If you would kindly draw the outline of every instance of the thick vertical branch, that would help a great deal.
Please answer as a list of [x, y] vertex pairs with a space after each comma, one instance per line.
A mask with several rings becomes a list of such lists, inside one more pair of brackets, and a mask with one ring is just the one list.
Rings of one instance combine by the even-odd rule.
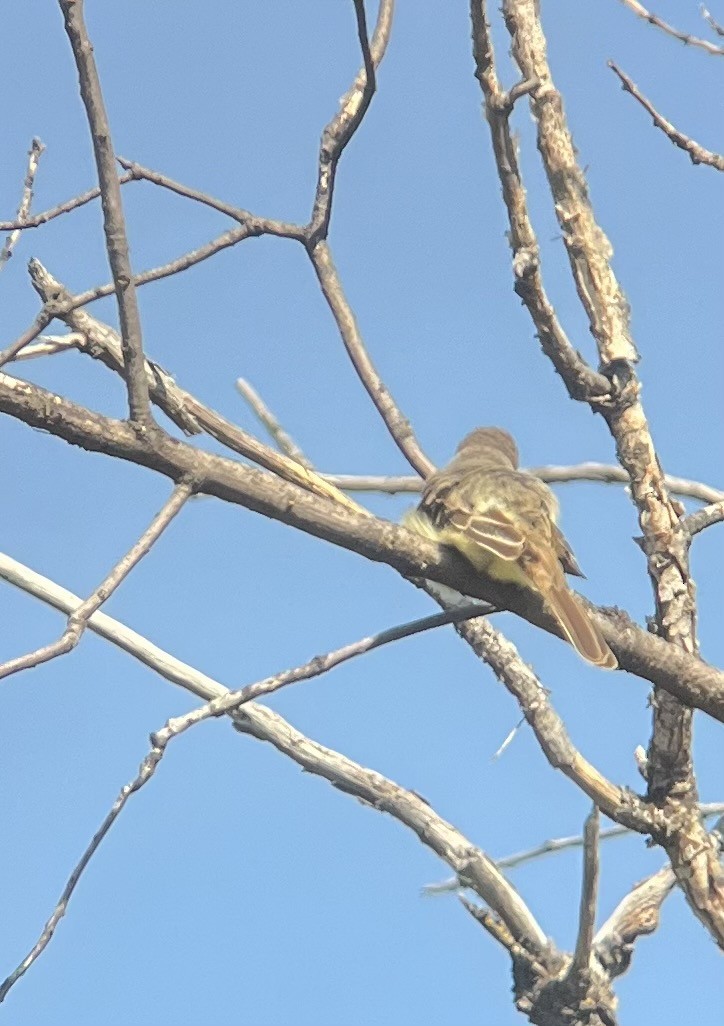
[[[598, 346], [602, 369], [612, 375], [617, 388], [612, 401], [598, 404], [614, 437], [620, 462], [628, 473], [643, 535], [643, 547], [655, 595], [657, 631], [664, 639], [692, 653], [696, 651], [694, 591], [688, 568], [688, 536], [671, 501], [640, 399], [640, 385], [631, 366], [637, 355], [630, 333], [627, 303], [610, 264], [611, 245], [594, 216], [583, 173], [578, 164], [561, 97], [554, 84], [547, 59], [546, 45], [536, 0], [504, 0], [504, 15], [512, 40], [512, 53], [524, 78], [537, 82], [529, 92], [532, 113], [537, 125], [537, 139], [576, 286]], [[691, 753], [692, 712], [670, 696], [657, 692], [654, 697], [654, 725], [649, 751], [649, 797], [669, 813], [669, 828], [661, 838], [692, 908], [724, 947], [724, 875], [697, 811], [698, 798]]]

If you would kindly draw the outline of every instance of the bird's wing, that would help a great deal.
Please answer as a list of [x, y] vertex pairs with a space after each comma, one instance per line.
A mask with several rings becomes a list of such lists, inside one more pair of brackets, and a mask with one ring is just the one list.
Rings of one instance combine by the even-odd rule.
[[553, 527], [552, 538], [555, 549], [560, 563], [565, 573], [585, 579], [585, 575], [580, 568], [572, 551], [565, 537], [557, 526], [554, 523]]
[[495, 505], [494, 501], [489, 501], [481, 508], [479, 483], [480, 471], [475, 467], [472, 472], [461, 476], [443, 471], [433, 476], [428, 482], [420, 508], [443, 534], [448, 534], [448, 543], [452, 543], [451, 533], [463, 534], [468, 546], [479, 546], [489, 553], [511, 563], [518, 559], [524, 550], [526, 542], [525, 535], [504, 510]]

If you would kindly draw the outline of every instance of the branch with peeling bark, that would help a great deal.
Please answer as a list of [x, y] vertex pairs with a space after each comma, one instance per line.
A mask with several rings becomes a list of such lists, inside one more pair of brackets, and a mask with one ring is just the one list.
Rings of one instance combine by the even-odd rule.
[[[586, 394], [580, 383], [587, 370], [571, 363], [564, 335], [549, 333], [548, 303], [538, 274], [528, 274], [526, 303], [539, 333], [547, 332], [551, 358], [573, 397], [586, 397], [592, 408], [603, 415], [616, 442], [617, 455], [630, 480], [632, 497], [637, 507], [649, 573], [654, 589], [658, 630], [668, 640], [693, 654], [696, 650], [694, 597], [688, 569], [688, 536], [671, 501], [640, 399], [640, 385], [632, 367], [638, 356], [630, 332], [627, 301], [610, 265], [611, 245], [595, 218], [585, 180], [565, 116], [563, 102], [553, 82], [538, 4], [533, 0], [505, 0], [503, 14], [512, 42], [512, 54], [523, 79], [537, 83], [527, 92], [537, 131], [537, 142], [576, 287], [597, 345], [601, 367], [611, 381], [607, 395]], [[649, 750], [649, 796], [680, 825], [668, 833], [664, 843], [693, 910], [720, 944], [724, 945], [724, 885], [713, 847], [695, 813], [698, 800], [691, 753], [691, 709], [670, 693], [660, 692], [654, 704], [654, 724]], [[483, 0], [472, 0], [473, 45], [478, 77], [484, 93], [495, 157], [510, 222], [517, 292], [520, 279], [517, 267], [531, 265], [522, 229], [530, 224], [523, 185], [507, 122], [508, 111], [499, 104], [503, 91], [497, 76], [491, 36]]]

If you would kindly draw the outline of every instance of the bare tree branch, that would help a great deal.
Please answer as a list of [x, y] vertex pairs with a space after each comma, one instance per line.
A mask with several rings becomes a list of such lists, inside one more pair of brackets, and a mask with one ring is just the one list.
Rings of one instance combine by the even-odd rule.
[[[631, 478], [631, 493], [637, 507], [649, 572], [654, 588], [658, 628], [667, 639], [693, 653], [696, 649], [694, 593], [688, 570], [688, 536], [682, 528], [679, 512], [671, 503], [640, 398], [640, 386], [631, 364], [638, 358], [630, 333], [628, 304], [610, 265], [610, 243], [595, 218], [585, 180], [565, 117], [562, 99], [554, 84], [547, 59], [547, 48], [536, 0], [504, 0], [504, 19], [512, 40], [512, 55], [524, 79], [536, 79], [538, 84], [530, 93], [531, 110], [537, 126], [537, 143], [549, 183], [577, 291], [598, 346], [602, 367], [612, 374], [614, 384], [609, 401], [590, 404], [603, 415], [616, 442], [618, 459]], [[724, 879], [712, 846], [696, 814], [698, 797], [691, 753], [691, 711], [670, 694], [661, 694], [653, 704], [654, 724], [649, 750], [649, 799], [669, 809], [680, 828], [668, 832], [664, 843], [693, 910], [720, 944], [724, 945]], [[480, 28], [479, 0], [473, 0], [474, 30], [483, 34], [475, 52], [492, 52], [484, 17]], [[507, 169], [499, 165], [500, 180], [504, 182]]]
[[682, 32], [645, 8], [636, 0], [621, 0], [621, 2], [640, 18], [655, 26], [667, 34], [687, 45], [703, 49], [710, 54], [719, 56], [724, 55], [724, 48], [716, 46], [710, 42]]
[[29, 344], [14, 358], [14, 362], [21, 362], [71, 351], [80, 347], [86, 341], [79, 333], [69, 332], [64, 335], [41, 335], [36, 343]]
[[394, 8], [394, 0], [381, 0], [377, 23], [372, 40], [368, 45], [363, 0], [353, 0], [357, 19], [364, 66], [341, 101], [338, 112], [323, 131], [318, 160], [318, 178], [312, 214], [306, 233], [306, 249], [349, 356], [362, 383], [396, 444], [413, 468], [425, 478], [435, 467], [421, 450], [409, 422], [403, 415], [370, 359], [353, 312], [346, 296], [327, 241], [333, 201], [337, 167], [345, 148], [360, 125], [369, 106], [376, 87], [375, 72], [385, 54], [391, 31]]
[[608, 65], [621, 81], [623, 90], [631, 94], [637, 101], [651, 116], [656, 127], [663, 131], [673, 144], [687, 153], [694, 165], [703, 164], [710, 166], [719, 171], [724, 171], [724, 156], [706, 149], [696, 142], [676, 129], [674, 125], [662, 116], [648, 99], [640, 91], [631, 78], [618, 67], [613, 61], [609, 60]]
[[[525, 718], [530, 725], [544, 755], [552, 767], [560, 770], [586, 794], [609, 818], [638, 832], [657, 836], [664, 824], [663, 816], [632, 792], [611, 782], [575, 748], [560, 717], [553, 706], [548, 692], [528, 665], [522, 660], [514, 645], [490, 625], [485, 617], [473, 621], [457, 623], [456, 630], [486, 664], [490, 666], [496, 676], [517, 701]], [[445, 609], [454, 609], [456, 603], [443, 596], [435, 585], [425, 582], [424, 589]]]
[[323, 130], [319, 153], [317, 182], [308, 238], [311, 245], [318, 239], [326, 239], [328, 233], [338, 164], [344, 150], [359, 127], [369, 107], [376, 88], [376, 70], [384, 57], [390, 38], [394, 12], [394, 0], [381, 0], [376, 24], [372, 39], [368, 41], [364, 0], [353, 0], [359, 40], [364, 64], [351, 86], [340, 101], [339, 110]]
[[699, 510], [685, 518], [684, 525], [690, 536], [693, 537], [708, 527], [720, 522], [724, 519], [724, 500], [719, 500]]
[[580, 905], [579, 928], [572, 962], [569, 972], [569, 981], [576, 987], [587, 988], [590, 972], [598, 894], [598, 885], [600, 868], [599, 861], [599, 845], [600, 823], [598, 808], [594, 806], [586, 821], [584, 829], [584, 867]]
[[[343, 493], [311, 471], [271, 449], [178, 386], [171, 375], [150, 359], [146, 359], [145, 367], [151, 400], [175, 423], [187, 434], [205, 432], [232, 450], [279, 475], [309, 490], [332, 499], [345, 507], [362, 513], [367, 512]], [[81, 309], [74, 309], [61, 316], [74, 331], [74, 347], [103, 363], [119, 375], [124, 371], [120, 341], [116, 332]], [[46, 303], [52, 299], [68, 306], [72, 297], [65, 287], [47, 271], [39, 261], [31, 261], [30, 271], [32, 283]]]
[[[373, 561], [386, 563], [407, 578], [430, 578], [472, 597], [492, 602], [498, 609], [508, 609], [555, 635], [561, 631], [539, 597], [527, 589], [482, 577], [462, 559], [393, 523], [365, 514], [359, 514], [272, 475], [199, 450], [159, 432], [152, 448], [140, 441], [129, 425], [100, 415], [34, 385], [0, 374], [0, 411], [82, 447], [151, 468], [176, 481], [190, 474], [198, 483], [197, 490], [243, 506], [351, 550]], [[698, 658], [640, 629], [621, 611], [606, 612], [586, 605], [616, 656], [620, 667], [659, 685], [690, 704], [724, 720], [724, 673], [711, 667]]]
[[[500, 870], [514, 869], [526, 863], [570, 849], [582, 847], [585, 841], [582, 834], [548, 839], [529, 849], [496, 859], [496, 864]], [[434, 896], [454, 892], [460, 889], [460, 884], [456, 877], [452, 877], [426, 885], [421, 889], [424, 896]], [[636, 832], [625, 826], [617, 825], [599, 831], [599, 841], [629, 837]], [[724, 802], [716, 803], [701, 803], [699, 810], [704, 819], [724, 813]]]
[[541, 272], [539, 246], [528, 211], [526, 193], [517, 157], [517, 146], [510, 129], [509, 120], [511, 110], [508, 95], [501, 86], [496, 69], [495, 58], [484, 0], [471, 0], [475, 74], [481, 86], [485, 101], [485, 114], [490, 130], [493, 149], [509, 223], [508, 237], [513, 255], [514, 288], [527, 308], [534, 323], [543, 352], [548, 356], [572, 398], [586, 401], [599, 400], [607, 396], [611, 389], [611, 381], [591, 368], [572, 345], [559, 321], [544, 286]]
[[74, 610], [69, 617], [66, 628], [59, 639], [34, 651], [6, 662], [0, 666], [0, 680], [20, 671], [40, 665], [68, 652], [77, 646], [90, 618], [113, 593], [138, 563], [149, 551], [192, 494], [193, 490], [193, 481], [183, 481], [177, 485], [169, 499], [137, 542], [109, 573], [91, 595]]
[[347, 352], [362, 383], [398, 447], [411, 465], [421, 476], [426, 477], [434, 469], [434, 465], [422, 451], [416, 439], [409, 422], [400, 410], [369, 357], [353, 312], [348, 302], [326, 241], [321, 240], [314, 245], [309, 255], [318, 278], [320, 286], [334, 317]]
[[[7, 231], [24, 230], [38, 227], [62, 215], [85, 205], [100, 196], [100, 190], [97, 186], [81, 194], [33, 216], [29, 216], [22, 221], [0, 221], [0, 231]], [[125, 174], [119, 177], [119, 185], [125, 184], [135, 177], [131, 174]]]
[[118, 155], [117, 161], [128, 173], [132, 180], [146, 180], [181, 196], [203, 204], [233, 219], [252, 230], [253, 234], [264, 234], [303, 241], [305, 237], [305, 229], [292, 223], [257, 216], [246, 210], [217, 199], [206, 193], [184, 185], [161, 173], [145, 167]]
[[33, 138], [28, 155], [28, 161], [21, 198], [17, 212], [17, 220], [14, 226], [9, 229], [0, 226], [0, 230], [10, 230], [11, 234], [6, 239], [0, 253], [0, 273], [11, 257], [15, 246], [20, 236], [22, 227], [28, 217], [33, 197], [33, 188], [40, 158], [45, 148], [43, 143], [37, 138]]
[[279, 421], [249, 382], [242, 378], [237, 378], [236, 387], [279, 448], [285, 455], [309, 470], [314, 470], [313, 465], [293, 439], [284, 429]]
[[144, 365], [141, 325], [129, 252], [120, 187], [116, 170], [113, 144], [92, 47], [83, 18], [83, 0], [59, 0], [79, 77], [80, 90], [88, 121], [99, 179], [107, 252], [117, 298], [130, 418], [146, 431], [153, 425]]
[[704, 5], [700, 5], [700, 12], [702, 16], [706, 21], [715, 34], [721, 37], [724, 37], [724, 26], [715, 20], [711, 14]]
[[661, 905], [676, 884], [676, 877], [671, 867], [666, 866], [634, 887], [619, 904], [608, 919], [599, 930], [594, 939], [594, 949], [598, 958], [607, 969], [612, 978], [623, 974], [629, 967], [635, 942], [641, 936], [653, 933], [658, 928]]
[[[113, 805], [71, 874], [58, 902], [35, 944], [18, 966], [0, 986], [0, 1002], [43, 952], [51, 940], [59, 922], [66, 913], [70, 899], [85, 869], [131, 796], [148, 783], [165, 753], [169, 743], [191, 727], [208, 718], [236, 712], [240, 705], [259, 695], [271, 693], [291, 683], [321, 675], [343, 662], [395, 640], [456, 621], [466, 611], [458, 610], [453, 614], [438, 614], [390, 629], [333, 652], [317, 657], [303, 666], [231, 692], [218, 685], [219, 694], [200, 708], [171, 720], [151, 735], [151, 748], [142, 762], [137, 776], [122, 788]], [[481, 851], [469, 845], [468, 857], [481, 861], [476, 878], [487, 880], [487, 893], [498, 897], [496, 907], [502, 903], [504, 911], [512, 910], [512, 928], [520, 931], [522, 923], [525, 928], [524, 937], [540, 940], [543, 935], [513, 889], [499, 874], [490, 872], [489, 861]], [[378, 775], [351, 764], [358, 770], [369, 774], [385, 785], [384, 792], [394, 788], [402, 795], [411, 795]], [[480, 608], [477, 604], [468, 611], [480, 616]], [[430, 809], [429, 815], [448, 828]], [[239, 727], [245, 732], [248, 720], [244, 719]], [[344, 758], [326, 749], [337, 760]]]
[[[547, 483], [565, 483], [583, 481], [623, 484], [629, 485], [629, 478], [626, 472], [619, 466], [590, 462], [567, 466], [551, 465], [527, 468], [531, 472]], [[323, 474], [324, 479], [341, 489], [349, 492], [419, 493], [424, 485], [418, 476]], [[675, 494], [709, 503], [716, 503], [724, 499], [724, 491], [702, 483], [667, 474], [664, 479], [669, 491]]]

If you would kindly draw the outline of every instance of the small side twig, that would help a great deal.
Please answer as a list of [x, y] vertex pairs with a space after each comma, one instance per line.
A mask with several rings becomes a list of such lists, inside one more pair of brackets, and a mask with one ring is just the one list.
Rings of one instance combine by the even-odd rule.
[[720, 37], [724, 37], [724, 27], [717, 21], [714, 18], [704, 5], [700, 5], [700, 12], [702, 16], [714, 33]]
[[[31, 229], [39, 227], [63, 214], [70, 212], [92, 201], [100, 196], [100, 190], [97, 186], [89, 190], [46, 210], [22, 220], [8, 221], [0, 221], [0, 231], [10, 231]], [[119, 177], [119, 184], [122, 185], [133, 180], [133, 174], [125, 174]]]
[[606, 63], [620, 80], [624, 91], [632, 95], [637, 101], [652, 117], [654, 125], [662, 131], [674, 145], [687, 153], [694, 165], [704, 164], [710, 166], [719, 171], [724, 171], [724, 155], [706, 149], [689, 137], [677, 130], [674, 125], [661, 115], [648, 98], [642, 94], [632, 79], [617, 66], [614, 61], [610, 60]]
[[692, 538], [697, 534], [709, 527], [724, 520], [724, 499], [712, 503], [693, 513], [684, 519], [684, 527]]
[[[33, 198], [33, 189], [40, 158], [46, 148], [39, 138], [33, 138], [28, 155], [28, 161], [21, 198], [17, 211], [17, 220], [14, 227], [10, 228], [10, 233], [0, 251], [0, 272], [11, 257], [16, 244], [27, 219]], [[0, 230], [8, 230], [1, 227]]]
[[193, 484], [187, 480], [177, 485], [171, 496], [138, 541], [116, 565], [91, 595], [70, 614], [66, 628], [59, 639], [34, 651], [6, 662], [0, 666], [0, 680], [20, 671], [40, 665], [69, 652], [77, 646], [92, 616], [113, 593], [143, 557], [147, 554], [163, 532], [180, 510], [193, 492]]
[[308, 228], [308, 236], [311, 243], [320, 238], [326, 238], [330, 222], [337, 168], [342, 154], [363, 120], [376, 89], [376, 70], [384, 56], [390, 38], [394, 8], [394, 0], [382, 0], [372, 41], [368, 37], [364, 0], [353, 0], [359, 41], [363, 59], [363, 67], [341, 100], [336, 114], [323, 130], [319, 153], [317, 181], [312, 213]]
[[641, 936], [653, 933], [659, 925], [661, 904], [676, 885], [676, 878], [671, 866], [667, 865], [656, 873], [637, 884], [622, 900], [594, 937], [594, 949], [596, 956], [612, 978], [622, 975], [629, 968], [636, 940]]
[[250, 383], [241, 377], [236, 380], [236, 388], [246, 401], [278, 447], [285, 455], [307, 469], [312, 471], [313, 465], [291, 436], [284, 429], [276, 417]]
[[[548, 483], [566, 483], [582, 481], [629, 485], [630, 480], [627, 474], [620, 466], [589, 462], [573, 465], [551, 465], [529, 468], [529, 472]], [[417, 476], [324, 474], [325, 479], [340, 489], [351, 492], [420, 493], [424, 483]], [[703, 483], [667, 474], [664, 479], [669, 490], [675, 494], [713, 504], [724, 499], [724, 491]]]
[[191, 188], [161, 173], [117, 155], [117, 162], [125, 169], [130, 180], [145, 180], [185, 198], [198, 202], [227, 216], [248, 227], [253, 228], [256, 234], [265, 234], [302, 241], [304, 237], [304, 229], [295, 224], [257, 216], [249, 211], [227, 203], [199, 190]]
[[678, 40], [684, 44], [702, 49], [713, 55], [724, 55], [724, 48], [716, 46], [708, 41], [683, 32], [666, 22], [661, 18], [648, 10], [637, 0], [621, 0], [622, 3], [643, 20], [655, 26], [668, 35]]

